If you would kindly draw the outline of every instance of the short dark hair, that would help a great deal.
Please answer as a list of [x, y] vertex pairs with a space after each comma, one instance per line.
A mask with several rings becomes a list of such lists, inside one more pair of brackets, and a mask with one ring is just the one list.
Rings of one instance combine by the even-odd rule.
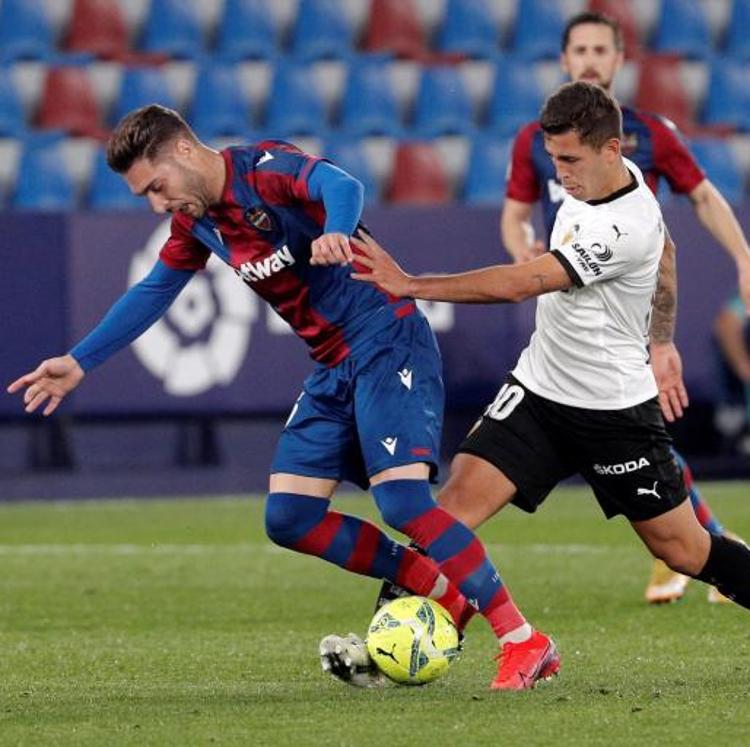
[[582, 143], [589, 145], [598, 151], [611, 138], [622, 139], [622, 116], [617, 101], [599, 86], [588, 82], [579, 81], [564, 84], [546, 100], [540, 118], [541, 127], [544, 132], [551, 135], [561, 134], [572, 130], [577, 133]]
[[624, 47], [623, 33], [620, 25], [617, 20], [607, 15], [597, 12], [587, 11], [578, 14], [569, 19], [564, 29], [562, 39], [561, 49], [564, 53], [569, 43], [571, 32], [575, 27], [586, 24], [594, 24], [603, 25], [609, 27], [613, 33], [615, 46], [618, 51], [622, 51]]
[[108, 165], [117, 173], [126, 173], [135, 161], [143, 157], [153, 161], [161, 148], [178, 136], [185, 137], [197, 142], [197, 136], [179, 113], [169, 108], [156, 104], [151, 104], [130, 112], [118, 123], [107, 144], [106, 155]]

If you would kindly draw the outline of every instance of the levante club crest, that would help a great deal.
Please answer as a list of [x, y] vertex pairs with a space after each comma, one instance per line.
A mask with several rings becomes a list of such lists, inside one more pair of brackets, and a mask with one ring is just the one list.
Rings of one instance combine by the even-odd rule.
[[273, 230], [273, 223], [269, 214], [261, 208], [255, 207], [246, 209], [244, 216], [247, 221], [254, 227], [259, 230], [266, 232], [269, 232]]

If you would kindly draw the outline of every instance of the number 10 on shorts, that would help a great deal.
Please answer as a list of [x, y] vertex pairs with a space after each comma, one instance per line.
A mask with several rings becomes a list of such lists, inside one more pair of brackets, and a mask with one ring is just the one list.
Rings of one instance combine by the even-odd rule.
[[503, 420], [509, 416], [522, 400], [525, 395], [525, 391], [520, 385], [504, 383], [493, 402], [488, 407], [484, 415], [498, 421]]

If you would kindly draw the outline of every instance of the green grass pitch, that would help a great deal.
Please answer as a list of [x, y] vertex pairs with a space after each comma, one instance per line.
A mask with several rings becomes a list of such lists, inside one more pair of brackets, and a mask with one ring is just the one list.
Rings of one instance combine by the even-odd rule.
[[[360, 691], [323, 676], [316, 655], [318, 639], [328, 633], [364, 632], [379, 583], [343, 572], [322, 562], [273, 547], [263, 536], [261, 500], [221, 498], [0, 505], [0, 745], [467, 745], [750, 745], [750, 613], [732, 605], [708, 605], [704, 587], [693, 581], [681, 603], [654, 609], [641, 601], [651, 561], [624, 520], [604, 522], [587, 490], [559, 489], [535, 517], [509, 508], [480, 531], [516, 600], [533, 623], [555, 637], [563, 657], [562, 676], [526, 693], [491, 693], [487, 687], [494, 674], [494, 640], [480, 618], [470, 625], [464, 656], [444, 678], [426, 687]], [[750, 538], [750, 491], [747, 483], [705, 485], [703, 490], [720, 518], [738, 533]], [[346, 511], [374, 516], [369, 498], [349, 496], [337, 502]]]

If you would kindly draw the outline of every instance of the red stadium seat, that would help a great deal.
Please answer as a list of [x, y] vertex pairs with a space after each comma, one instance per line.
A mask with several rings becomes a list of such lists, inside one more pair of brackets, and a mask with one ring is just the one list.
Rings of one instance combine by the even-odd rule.
[[621, 28], [624, 40], [626, 58], [631, 59], [639, 57], [642, 52], [642, 46], [637, 23], [631, 0], [589, 0], [589, 10], [610, 16], [618, 22]]
[[94, 89], [85, 68], [74, 66], [48, 68], [36, 118], [36, 125], [43, 129], [62, 129], [73, 135], [96, 137], [102, 137], [106, 134], [101, 123], [101, 113]]
[[438, 153], [428, 142], [405, 142], [398, 146], [395, 156], [392, 177], [385, 200], [394, 203], [427, 205], [452, 201], [452, 189]]
[[695, 125], [694, 107], [689, 95], [684, 86], [681, 73], [681, 61], [679, 57], [670, 55], [648, 55], [641, 59], [635, 107], [654, 112], [671, 119], [683, 133], [688, 134], [693, 132]]
[[378, 51], [391, 52], [400, 57], [418, 59], [428, 54], [424, 28], [413, 0], [371, 0], [369, 18], [365, 28], [363, 49], [369, 51]]
[[64, 41], [63, 48], [70, 51], [89, 52], [105, 59], [119, 58], [125, 56], [129, 51], [129, 31], [119, 3], [108, 0], [75, 0], [71, 16], [71, 22]]

